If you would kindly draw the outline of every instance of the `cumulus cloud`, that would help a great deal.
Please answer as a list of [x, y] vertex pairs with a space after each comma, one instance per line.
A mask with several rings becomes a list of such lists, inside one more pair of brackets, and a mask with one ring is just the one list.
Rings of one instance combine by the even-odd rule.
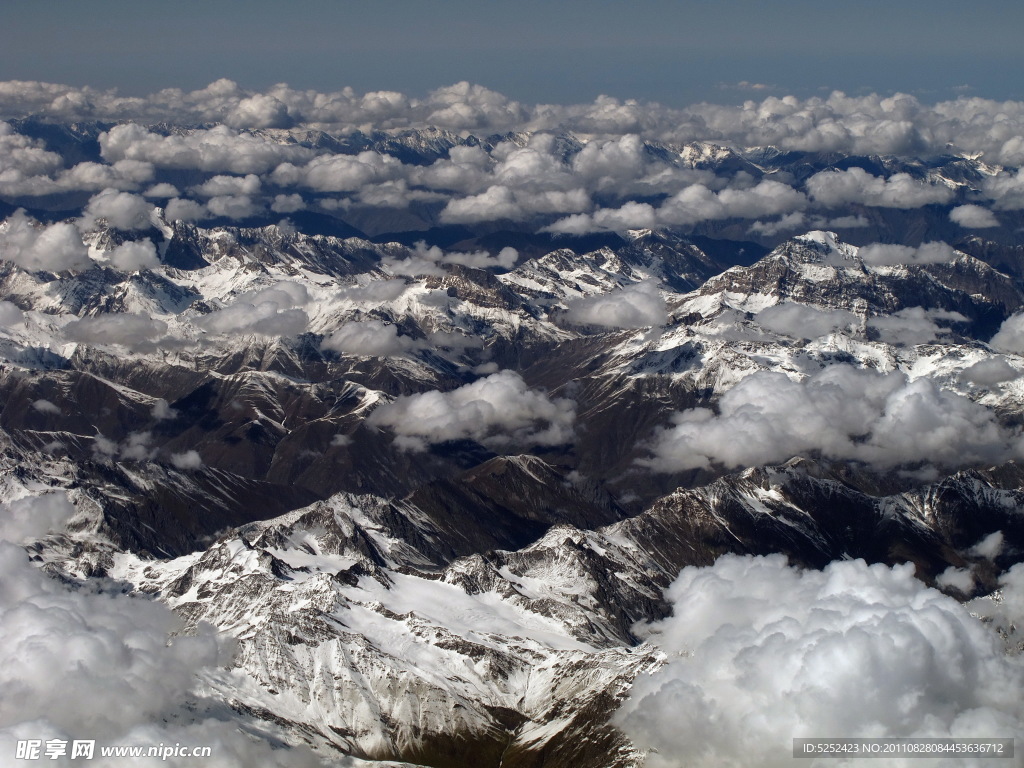
[[84, 210], [81, 221], [84, 229], [93, 229], [100, 219], [104, 219], [112, 227], [125, 230], [139, 230], [152, 228], [153, 221], [154, 206], [139, 195], [108, 188], [91, 198]]
[[156, 341], [166, 333], [168, 327], [165, 322], [142, 314], [122, 313], [111, 313], [92, 317], [88, 317], [72, 321], [63, 327], [63, 335], [70, 341], [96, 345], [122, 345], [131, 349], [146, 350], [152, 349]]
[[859, 319], [853, 314], [844, 310], [824, 310], [798, 303], [787, 302], [766, 308], [757, 314], [755, 319], [758, 324], [770, 331], [799, 339], [814, 339], [834, 332], [847, 330], [859, 324]]
[[991, 560], [998, 556], [1002, 552], [1004, 544], [1004, 534], [999, 530], [987, 535], [980, 540], [968, 550], [969, 554]]
[[[679, 109], [602, 96], [587, 104], [526, 106], [488, 89], [465, 82], [440, 88], [420, 100], [387, 90], [360, 94], [350, 88], [324, 93], [276, 85], [259, 94], [223, 78], [195, 91], [168, 88], [143, 98], [121, 96], [115, 92], [47, 83], [19, 81], [0, 82], [0, 115], [18, 117], [33, 114], [64, 120], [105, 120], [119, 123], [100, 139], [108, 160], [128, 155], [166, 167], [183, 167], [239, 173], [261, 173], [281, 161], [300, 164], [314, 154], [310, 149], [242, 130], [299, 125], [344, 133], [371, 125], [383, 130], [437, 125], [455, 131], [485, 131], [489, 134], [528, 130], [591, 135], [590, 143], [619, 141], [636, 134], [678, 146], [695, 141], [709, 141], [731, 146], [775, 146], [787, 151], [842, 152], [859, 155], [941, 155], [957, 152], [985, 155], [986, 161], [1011, 166], [1024, 164], [1024, 107], [1020, 102], [961, 97], [929, 106], [906, 94], [850, 96], [838, 90], [827, 96], [802, 99], [791, 96], [750, 99], [737, 106], [702, 103]], [[162, 122], [190, 124], [225, 123], [216, 127], [165, 136], [138, 126]], [[237, 152], [225, 151], [226, 144], [238, 143]]]
[[149, 431], [130, 433], [119, 443], [106, 437], [99, 432], [94, 436], [92, 449], [95, 455], [99, 458], [105, 457], [112, 460], [117, 460], [143, 462], [152, 460], [156, 456], [157, 450], [151, 447], [152, 435]]
[[0, 518], [0, 541], [15, 544], [23, 544], [39, 540], [52, 531], [59, 531], [77, 512], [64, 492], [53, 492], [37, 496], [27, 496], [6, 503], [0, 506], [4, 513]]
[[[429, 246], [423, 241], [418, 241], [405, 258], [398, 258], [393, 256], [384, 258], [381, 263], [390, 274], [403, 276], [444, 275], [441, 264], [456, 264], [477, 269], [511, 269], [518, 259], [519, 255], [516, 249], [509, 247], [502, 248], [497, 254], [482, 250], [473, 252], [444, 251], [437, 246]], [[346, 290], [362, 292], [369, 290], [381, 291], [385, 289], [372, 283], [364, 288]], [[399, 285], [404, 286], [404, 281], [391, 281], [395, 290], [400, 294]]]
[[442, 212], [442, 220], [451, 223], [471, 223], [507, 219], [516, 220], [521, 218], [522, 213], [512, 190], [505, 186], [493, 186], [481, 193], [450, 201]]
[[954, 566], [950, 566], [936, 577], [936, 584], [941, 587], [954, 589], [965, 595], [970, 595], [974, 588], [975, 584], [975, 579], [970, 568], [958, 568]]
[[687, 766], [791, 766], [794, 737], [986, 737], [996, 733], [1018, 739], [1024, 734], [1024, 709], [1018, 692], [1024, 680], [1021, 658], [1005, 654], [996, 634], [971, 615], [960, 603], [916, 581], [912, 565], [867, 565], [861, 560], [834, 562], [822, 571], [802, 571], [788, 566], [783, 556], [745, 557], [726, 555], [708, 568], [686, 567], [665, 594], [674, 607], [671, 617], [647, 627], [648, 639], [668, 654], [668, 664], [652, 674], [639, 677], [614, 721], [640, 749], [649, 750], [646, 765], [652, 768]]
[[523, 119], [527, 112], [516, 102], [510, 100], [502, 94], [479, 85], [461, 82], [432, 91], [429, 96], [429, 102], [435, 109], [427, 116], [426, 121], [431, 124], [455, 129], [478, 128], [498, 128]]
[[191, 189], [191, 193], [200, 197], [211, 197], [237, 195], [258, 195], [261, 190], [261, 182], [259, 177], [254, 174], [249, 174], [243, 177], [238, 176], [218, 175]]
[[917, 180], [905, 173], [897, 173], [888, 178], [876, 177], [859, 168], [851, 168], [846, 170], [832, 170], [819, 172], [807, 180], [806, 185], [809, 194], [819, 203], [831, 208], [839, 208], [851, 204], [860, 204], [870, 206], [909, 209], [921, 207], [925, 205], [946, 203], [952, 199], [954, 193], [951, 188]]
[[[98, 138], [103, 156], [109, 163], [127, 159], [147, 162], [158, 168], [193, 169], [209, 172], [227, 172], [237, 174], [265, 174], [282, 163], [304, 162], [314, 156], [311, 150], [292, 144], [283, 144], [264, 137], [236, 131], [224, 126], [167, 135], [156, 134], [134, 122], [115, 126]], [[171, 118], [175, 123], [181, 118]]]
[[211, 198], [206, 202], [206, 207], [210, 214], [233, 219], [243, 219], [259, 214], [263, 209], [262, 205], [246, 195], [225, 195]]
[[170, 407], [169, 403], [163, 398], [157, 398], [154, 402], [151, 414], [155, 419], [160, 420], [170, 419], [176, 417], [178, 412], [174, 409]]
[[960, 376], [967, 381], [982, 386], [991, 386], [1015, 379], [1020, 376], [1021, 372], [1015, 368], [1003, 357], [991, 357], [973, 364], [962, 371]]
[[43, 142], [18, 134], [11, 125], [5, 122], [0, 122], [0, 189], [10, 190], [11, 186], [30, 178], [49, 174], [58, 170], [63, 164], [59, 155], [46, 150]]
[[648, 203], [628, 202], [617, 209], [600, 209], [590, 214], [580, 214], [562, 219], [547, 227], [546, 231], [557, 233], [576, 234], [605, 230], [620, 231], [661, 226], [687, 226], [706, 221], [734, 218], [753, 219], [786, 214], [806, 207], [807, 201], [804, 195], [786, 184], [770, 180], [765, 180], [747, 188], [728, 188], [716, 192], [701, 184], [690, 185], [670, 197], [656, 209]]
[[146, 197], [157, 198], [173, 198], [178, 197], [180, 193], [177, 187], [170, 183], [163, 182], [153, 185], [142, 194]]
[[949, 329], [940, 327], [937, 321], [942, 321], [946, 324], [968, 322], [968, 318], [960, 313], [942, 310], [926, 310], [921, 307], [908, 307], [889, 315], [870, 318], [867, 323], [867, 327], [877, 332], [879, 339], [884, 342], [897, 345], [911, 345], [928, 343], [936, 340], [939, 336], [949, 334]]
[[191, 222], [201, 220], [210, 216], [209, 211], [201, 204], [193, 200], [180, 198], [174, 198], [168, 202], [164, 210], [164, 216], [168, 222], [179, 221]]
[[23, 323], [25, 318], [24, 313], [18, 306], [8, 301], [0, 301], [0, 327], [8, 328]]
[[381, 357], [399, 356], [419, 347], [416, 341], [407, 336], [399, 336], [397, 326], [375, 319], [347, 323], [323, 340], [321, 348], [347, 355]]
[[805, 224], [807, 217], [802, 211], [796, 211], [795, 212], [787, 214], [774, 221], [764, 222], [760, 221], [756, 222], [751, 226], [750, 231], [755, 234], [767, 237], [771, 237], [783, 232], [793, 231], [802, 228]]
[[287, 214], [296, 212], [305, 208], [305, 203], [300, 194], [277, 194], [274, 198], [271, 204], [271, 210], [277, 213]]
[[901, 372], [883, 374], [846, 365], [834, 365], [798, 382], [781, 373], [759, 372], [745, 378], [720, 398], [717, 413], [702, 407], [675, 414], [670, 428], [659, 430], [649, 446], [653, 456], [638, 462], [662, 473], [720, 465], [727, 468], [755, 466], [784, 461], [801, 454], [818, 453], [830, 459], [862, 461], [882, 470], [921, 462], [949, 468], [1004, 461], [1021, 455], [1021, 436], [999, 426], [991, 410], [938, 386], [929, 379], [908, 380]]
[[61, 414], [61, 409], [49, 400], [41, 399], [36, 399], [32, 404], [33, 409], [41, 413], [59, 415]]
[[488, 251], [464, 252], [449, 252], [440, 259], [445, 263], [456, 264], [479, 269], [499, 268], [507, 270], [512, 268], [517, 260], [519, 255], [517, 249], [510, 247], [504, 247], [498, 253], [493, 255]]
[[[6, 694], [0, 702], [0, 750], [14, 756], [18, 739], [96, 739], [98, 752], [91, 762], [101, 768], [111, 768], [124, 758], [106, 760], [99, 755], [99, 745], [176, 743], [210, 745], [218, 765], [240, 768], [251, 764], [316, 766], [310, 753], [300, 750], [272, 750], [269, 745], [240, 734], [237, 723], [223, 720], [216, 704], [203, 699], [197, 674], [226, 662], [231, 655], [211, 631], [203, 630], [195, 636], [178, 635], [180, 621], [164, 606], [150, 600], [90, 589], [70, 590], [32, 565], [18, 544], [59, 528], [75, 513], [63, 492], [21, 499], [0, 506], [0, 685]], [[165, 764], [182, 768], [188, 760], [170, 758]]]
[[376, 409], [367, 420], [368, 425], [389, 428], [397, 434], [396, 443], [405, 448], [423, 450], [428, 444], [463, 439], [471, 439], [494, 448], [512, 445], [556, 445], [568, 442], [572, 439], [576, 403], [567, 399], [551, 399], [542, 392], [530, 389], [517, 373], [505, 370], [448, 392], [433, 391], [401, 397]]
[[287, 106], [274, 96], [266, 94], [255, 94], [255, 95], [241, 99], [225, 118], [225, 123], [234, 127], [253, 128], [288, 128], [292, 123]]
[[73, 225], [64, 223], [42, 226], [27, 216], [20, 208], [0, 226], [0, 257], [30, 271], [58, 272], [68, 270], [78, 271], [90, 268], [93, 264], [79, 232]]
[[190, 449], [184, 452], [171, 454], [170, 459], [173, 466], [181, 470], [194, 470], [199, 469], [203, 466], [203, 462], [199, 453], [195, 450]]
[[314, 157], [302, 166], [289, 162], [280, 163], [270, 175], [270, 180], [281, 186], [301, 186], [322, 192], [353, 192], [373, 183], [378, 183], [403, 177], [407, 172], [400, 160], [387, 155], [368, 150], [355, 155], [327, 154]]
[[160, 265], [155, 246], [149, 238], [138, 241], [127, 241], [118, 246], [108, 253], [107, 257], [111, 265], [115, 268], [122, 271], [133, 271], [153, 268]]
[[[986, 179], [982, 183], [982, 189], [987, 196], [994, 201], [994, 207], [1001, 210], [1019, 210], [1024, 208], [1024, 176], [1018, 168], [1015, 173], [1011, 171], [1004, 171]], [[1024, 164], [1024, 139], [1017, 137], [1020, 156], [1016, 164]]]
[[866, 264], [878, 266], [943, 263], [947, 263], [956, 259], [960, 254], [946, 243], [935, 241], [923, 243], [916, 247], [888, 244], [875, 243], [859, 247], [857, 254]]
[[1015, 354], [1024, 354], [1024, 313], [1019, 313], [1009, 317], [1002, 323], [998, 332], [994, 336], [988, 344], [994, 349]]
[[241, 294], [227, 307], [196, 318], [192, 321], [202, 329], [213, 334], [253, 334], [265, 336], [291, 337], [305, 332], [309, 322], [308, 314], [300, 307], [310, 300], [305, 287], [298, 283], [284, 281], [265, 289]]
[[617, 290], [568, 302], [565, 316], [567, 320], [575, 324], [624, 329], [663, 325], [667, 319], [665, 304], [656, 281], [650, 280]]
[[958, 206], [952, 209], [949, 215], [950, 220], [962, 227], [977, 229], [997, 227], [1001, 224], [991, 211], [980, 206], [971, 204]]
[[377, 305], [395, 300], [405, 292], [407, 285], [405, 279], [397, 279], [371, 280], [364, 284], [344, 288], [338, 293], [339, 297], [355, 302]]

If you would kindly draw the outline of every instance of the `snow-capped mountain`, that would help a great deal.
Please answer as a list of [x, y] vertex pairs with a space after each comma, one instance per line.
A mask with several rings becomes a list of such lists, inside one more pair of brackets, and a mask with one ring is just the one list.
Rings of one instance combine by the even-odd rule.
[[[45, 523], [53, 499], [67, 499], [67, 520], [18, 538], [35, 564], [73, 595], [126, 596], [173, 610], [175, 638], [217, 636], [227, 656], [203, 665], [188, 712], [211, 711], [290, 754], [428, 766], [640, 768], [646, 752], [617, 714], [641, 681], [678, 663], [652, 631], [674, 613], [672, 586], [683, 569], [710, 568], [724, 555], [784, 556], [809, 571], [845, 561], [914, 566], [917, 579], [986, 615], [1024, 551], [1024, 321], [1017, 211], [1007, 202], [1009, 170], [963, 154], [910, 158], [532, 128], [481, 135], [432, 127], [340, 131], [325, 124], [229, 130], [222, 125], [112, 122], [61, 125], [28, 117], [2, 125], [21, 166], [0, 180], [7, 218], [0, 226], [0, 493], [12, 520], [20, 504]], [[69, 175], [82, 164], [114, 185], [153, 184], [149, 198], [109, 186], [96, 196]], [[985, 236], [964, 236], [956, 221], [982, 222]], [[1010, 647], [1017, 630], [998, 624]]]

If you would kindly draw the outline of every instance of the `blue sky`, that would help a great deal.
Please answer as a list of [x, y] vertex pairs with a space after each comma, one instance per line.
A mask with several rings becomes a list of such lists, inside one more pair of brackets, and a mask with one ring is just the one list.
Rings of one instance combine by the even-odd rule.
[[[846, 2], [797, 0], [704, 2], [567, 0], [553, 4], [522, 0], [518, 2], [447, 2], [304, 0], [288, 4], [266, 0], [91, 1], [8, 0], [0, 33], [0, 79], [31, 79], [101, 87], [139, 95], [170, 86], [198, 88], [222, 76], [254, 89], [285, 81], [294, 87], [333, 90], [349, 84], [359, 91], [389, 89], [416, 95], [462, 79], [480, 83], [526, 102], [584, 102], [602, 93], [681, 105], [699, 100], [735, 102], [768, 94], [807, 96], [841, 88], [849, 93], [906, 91], [933, 102], [964, 93], [999, 99], [1021, 99], [1023, 4], [1005, 1], [898, 0]], [[736, 87], [742, 82], [765, 85], [764, 90]]]

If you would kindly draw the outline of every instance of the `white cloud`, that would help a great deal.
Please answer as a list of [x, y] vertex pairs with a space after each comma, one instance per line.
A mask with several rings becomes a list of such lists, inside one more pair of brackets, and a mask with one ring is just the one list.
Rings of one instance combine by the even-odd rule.
[[277, 194], [274, 198], [271, 204], [271, 210], [277, 213], [287, 214], [296, 212], [305, 208], [305, 203], [300, 194]]
[[368, 425], [391, 428], [397, 436], [396, 443], [410, 449], [424, 449], [427, 444], [462, 439], [471, 439], [495, 448], [511, 445], [558, 445], [572, 440], [576, 404], [567, 399], [552, 400], [544, 393], [530, 389], [518, 374], [505, 370], [448, 392], [434, 391], [401, 397], [376, 409], [367, 420]]
[[243, 177], [238, 176], [218, 175], [197, 186], [193, 187], [189, 192], [200, 197], [211, 197], [237, 195], [258, 195], [261, 190], [261, 182], [259, 177], [254, 174], [249, 174]]
[[119, 454], [122, 459], [134, 461], [150, 461], [156, 454], [156, 449], [149, 447], [152, 440], [151, 432], [134, 432], [129, 434], [122, 443], [119, 450]]
[[177, 412], [175, 409], [171, 408], [168, 402], [162, 398], [158, 398], [154, 402], [151, 413], [154, 419], [161, 420], [170, 419], [177, 416]]
[[156, 456], [157, 450], [151, 447], [152, 437], [151, 432], [131, 432], [119, 444], [99, 433], [94, 436], [92, 449], [97, 458], [107, 458], [113, 460], [119, 460], [143, 462], [152, 460]]
[[367, 150], [355, 155], [319, 155], [300, 167], [289, 161], [278, 165], [270, 176], [270, 180], [279, 185], [286, 186], [298, 185], [323, 192], [354, 192], [370, 184], [383, 182], [405, 176], [408, 171], [400, 161], [390, 156]]
[[227, 195], [210, 198], [205, 205], [212, 215], [235, 219], [244, 219], [255, 215], [263, 211], [262, 206], [246, 195]]
[[184, 452], [171, 454], [170, 459], [171, 463], [178, 469], [183, 470], [194, 470], [199, 469], [203, 466], [203, 462], [199, 453], [195, 450], [190, 449]]
[[960, 313], [942, 310], [926, 310], [921, 307], [908, 307], [889, 315], [870, 318], [867, 322], [867, 327], [876, 330], [880, 340], [886, 343], [898, 345], [911, 345], [928, 343], [934, 341], [940, 336], [949, 334], [949, 330], [941, 327], [936, 321], [942, 321], [946, 324], [967, 322], [968, 318]]
[[191, 222], [207, 218], [211, 215], [203, 205], [190, 199], [174, 198], [167, 203], [164, 212], [165, 217], [168, 222], [179, 221]]
[[994, 336], [988, 344], [994, 349], [1015, 354], [1024, 354], [1024, 313], [1019, 313], [1009, 317], [1002, 323], [998, 332]]
[[246, 128], [287, 128], [293, 123], [288, 111], [287, 106], [275, 97], [264, 94], [257, 94], [246, 98], [241, 99], [238, 103], [225, 118], [225, 123], [233, 127]]
[[[132, 121], [115, 126], [100, 139], [108, 161], [128, 155], [160, 166], [261, 174], [281, 162], [304, 163], [313, 153], [307, 148], [278, 142], [269, 136], [232, 129], [286, 127], [296, 124], [343, 133], [370, 126], [383, 130], [437, 125], [457, 132], [529, 130], [593, 135], [587, 146], [595, 145], [580, 166], [593, 162], [595, 182], [603, 176], [620, 183], [624, 175], [645, 173], [643, 159], [630, 170], [633, 135], [678, 146], [694, 141], [710, 141], [731, 146], [776, 146], [782, 149], [867, 155], [938, 155], [952, 152], [983, 153], [987, 162], [1016, 167], [1024, 163], [1024, 105], [967, 97], [926, 106], [907, 94], [850, 96], [838, 91], [824, 98], [769, 97], [732, 106], [705, 103], [677, 109], [601, 95], [589, 104], [524, 106], [484, 87], [463, 82], [434, 91], [426, 99], [412, 99], [400, 93], [382, 91], [359, 94], [349, 87], [328, 94], [276, 85], [261, 93], [250, 92], [223, 78], [197, 91], [169, 88], [143, 98], [123, 97], [114, 92], [47, 83], [18, 81], [0, 82], [0, 107], [8, 116], [41, 115], [66, 121], [85, 120]], [[228, 123], [214, 128], [162, 136], [138, 126], [162, 122], [185, 124]], [[53, 170], [55, 159], [28, 153], [20, 160], [30, 173]], [[605, 163], [600, 142], [611, 143]], [[20, 149], [46, 151], [27, 141]]]
[[323, 340], [320, 348], [348, 355], [380, 357], [397, 356], [405, 354], [421, 346], [408, 336], [399, 336], [397, 326], [375, 319], [347, 323]]
[[142, 314], [112, 313], [92, 317], [88, 317], [69, 322], [63, 329], [64, 336], [71, 341], [97, 345], [123, 345], [130, 348], [145, 350], [153, 347], [154, 342], [166, 333], [168, 327], [165, 322]]
[[957, 568], [954, 566], [950, 566], [936, 577], [936, 583], [941, 587], [952, 588], [966, 595], [970, 595], [974, 589], [975, 583], [975, 579], [970, 568]]
[[134, 271], [142, 269], [149, 269], [159, 266], [160, 262], [154, 245], [149, 238], [138, 241], [127, 241], [118, 246], [108, 253], [107, 257], [113, 267], [122, 271]]
[[617, 290], [568, 302], [565, 316], [570, 322], [581, 325], [590, 325], [608, 328], [628, 329], [662, 325], [667, 321], [667, 314], [664, 301], [661, 296], [657, 281], [649, 280]]
[[309, 295], [302, 284], [285, 281], [268, 288], [240, 295], [227, 307], [193, 319], [195, 324], [208, 332], [216, 334], [255, 334], [265, 336], [291, 337], [305, 332], [309, 322], [308, 314], [300, 307], [309, 301]]
[[561, 219], [541, 230], [558, 234], [584, 234], [592, 232], [609, 231], [623, 232], [634, 229], [648, 229], [656, 227], [658, 223], [656, 210], [650, 204], [631, 201], [616, 209], [600, 209], [592, 214], [575, 214]]
[[821, 228], [826, 229], [838, 229], [861, 228], [871, 225], [868, 219], [861, 215], [849, 216], [850, 215], [833, 218], [824, 223]]
[[0, 517], [0, 541], [15, 544], [23, 544], [39, 540], [49, 532], [59, 531], [75, 514], [75, 508], [64, 492], [54, 492], [36, 496], [26, 496], [0, 505], [3, 513]]
[[766, 308], [757, 314], [755, 319], [758, 324], [773, 332], [801, 339], [813, 339], [839, 331], [845, 331], [860, 324], [859, 319], [853, 314], [844, 310], [822, 310], [803, 304], [787, 302]]
[[784, 461], [794, 456], [817, 452], [830, 459], [861, 461], [882, 469], [921, 462], [949, 468], [1004, 461], [1021, 455], [1021, 437], [1000, 427], [992, 410], [938, 387], [929, 379], [908, 380], [902, 373], [882, 374], [845, 365], [833, 365], [800, 382], [780, 373], [760, 372], [747, 377], [720, 397], [717, 414], [706, 408], [695, 408], [674, 415], [673, 426], [657, 432], [650, 446], [653, 456], [638, 462], [660, 472], [673, 472], [719, 464], [727, 468], [755, 466]]
[[962, 227], [978, 229], [996, 227], [1000, 226], [999, 221], [991, 211], [978, 205], [961, 205], [952, 209], [949, 215], [950, 220]]
[[313, 156], [312, 151], [296, 145], [282, 144], [270, 139], [246, 133], [239, 133], [225, 126], [164, 136], [154, 133], [134, 122], [115, 126], [99, 137], [103, 157], [109, 162], [127, 159], [143, 161], [160, 168], [195, 169], [210, 172], [228, 172], [238, 174], [264, 174], [283, 162], [304, 162]]
[[451, 200], [442, 211], [441, 216], [442, 220], [449, 223], [472, 223], [505, 219], [517, 220], [522, 217], [522, 212], [511, 189], [506, 186], [496, 185], [479, 194]]
[[178, 188], [169, 183], [157, 183], [146, 190], [143, 194], [145, 197], [158, 198], [174, 198], [180, 195]]
[[395, 300], [405, 292], [407, 285], [404, 279], [376, 279], [362, 285], [357, 285], [345, 288], [338, 292], [338, 297], [361, 303], [367, 303], [374, 306]]
[[445, 263], [458, 264], [479, 269], [499, 268], [507, 270], [512, 268], [517, 260], [519, 255], [517, 249], [510, 247], [504, 247], [495, 256], [486, 251], [478, 251], [470, 253], [462, 252], [449, 252], [440, 259]]
[[780, 217], [777, 221], [765, 222], [757, 221], [749, 228], [752, 233], [767, 237], [771, 237], [783, 232], [790, 232], [804, 227], [807, 216], [802, 211], [796, 211]]
[[8, 328], [23, 323], [25, 318], [24, 312], [16, 305], [8, 301], [0, 301], [0, 327]]
[[[151, 600], [91, 589], [70, 590], [30, 563], [23, 549], [13, 544], [35, 539], [62, 526], [75, 512], [63, 492], [27, 498], [0, 506], [0, 669], [0, 686], [6, 693], [0, 701], [0, 751], [14, 756], [17, 739], [95, 739], [98, 744], [199, 744], [211, 746], [218, 766], [241, 768], [248, 765], [313, 767], [319, 763], [305, 750], [272, 750], [268, 744], [240, 734], [237, 722], [223, 719], [222, 706], [203, 699], [197, 674], [228, 662], [230, 655], [213, 632], [201, 629], [196, 636], [175, 635], [181, 623], [168, 608]], [[92, 763], [99, 768], [112, 768], [124, 758], [104, 760], [97, 751]], [[188, 760], [171, 759], [165, 765], [184, 768]]]
[[1018, 378], [1022, 373], [1011, 365], [1004, 357], [991, 357], [976, 363], [964, 369], [961, 373], [961, 377], [967, 381], [983, 386], [991, 386]]
[[570, 234], [582, 234], [595, 231], [617, 231], [664, 226], [687, 226], [706, 221], [732, 218], [755, 219], [776, 215], [783, 215], [806, 207], [807, 201], [804, 195], [786, 184], [770, 180], [764, 180], [753, 186], [742, 188], [729, 188], [716, 192], [701, 184], [690, 185], [670, 197], [656, 209], [648, 203], [628, 202], [617, 209], [600, 209], [591, 214], [580, 214], [564, 218], [547, 227], [546, 231]]
[[46, 150], [44, 143], [16, 133], [10, 124], [0, 121], [0, 184], [2, 189], [28, 178], [49, 174], [58, 170], [63, 164], [59, 155]]
[[479, 128], [505, 128], [525, 118], [527, 112], [517, 102], [511, 101], [504, 95], [481, 86], [462, 81], [453, 85], [441, 88], [431, 92], [427, 101], [434, 108], [426, 118], [426, 123], [456, 130]]
[[139, 195], [108, 188], [93, 197], [84, 210], [81, 221], [85, 229], [93, 229], [99, 219], [105, 219], [111, 227], [127, 230], [135, 230], [148, 229], [153, 226], [153, 219], [154, 206]]
[[14, 263], [27, 270], [57, 272], [68, 270], [86, 270], [94, 264], [88, 257], [88, 252], [77, 229], [70, 224], [64, 223], [42, 226], [27, 216], [20, 208], [6, 220], [0, 228], [0, 258]]
[[928, 204], [945, 203], [952, 199], [954, 193], [950, 188], [917, 180], [905, 173], [897, 173], [888, 178], [876, 177], [859, 168], [851, 168], [847, 170], [831, 170], [819, 172], [807, 180], [806, 185], [811, 196], [819, 203], [831, 208], [840, 208], [849, 204], [908, 209], [921, 207]]
[[956, 259], [960, 254], [946, 243], [934, 241], [924, 243], [916, 247], [876, 243], [863, 246], [859, 248], [857, 254], [866, 264], [881, 266], [942, 263], [947, 263]]
[[999, 530], [985, 536], [972, 547], [969, 550], [969, 554], [992, 560], [1002, 552], [1004, 544], [1004, 534]]
[[[982, 183], [982, 189], [987, 196], [994, 201], [994, 207], [1000, 210], [1017, 210], [1024, 209], [1024, 175], [1018, 167], [1017, 172], [1005, 171], [986, 179]], [[1021, 157], [1017, 164], [1024, 164], [1024, 143], [1020, 143]]]
[[911, 563], [890, 568], [857, 560], [831, 563], [824, 571], [802, 571], [789, 567], [782, 556], [746, 557], [727, 555], [708, 568], [686, 567], [665, 594], [674, 607], [672, 616], [647, 627], [648, 639], [668, 654], [667, 664], [652, 674], [639, 677], [614, 721], [640, 749], [650, 750], [645, 765], [651, 768], [722, 766], [769, 768], [791, 766], [793, 737], [960, 737], [1024, 737], [1024, 705], [1019, 695], [1024, 676], [1020, 657], [1005, 655], [996, 634], [967, 612], [960, 603], [916, 581]]
[[61, 409], [49, 400], [42, 399], [38, 399], [32, 402], [32, 408], [40, 413], [60, 415], [61, 413]]

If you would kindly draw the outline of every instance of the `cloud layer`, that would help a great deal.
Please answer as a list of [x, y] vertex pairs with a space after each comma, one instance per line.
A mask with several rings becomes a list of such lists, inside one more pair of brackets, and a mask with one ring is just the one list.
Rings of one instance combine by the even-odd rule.
[[681, 766], [791, 766], [793, 737], [980, 737], [1024, 735], [1024, 707], [1017, 692], [1024, 681], [1024, 669], [1019, 656], [1007, 656], [998, 637], [956, 601], [916, 581], [911, 564], [889, 568], [857, 561], [834, 562], [821, 572], [790, 569], [783, 556], [743, 557], [726, 555], [709, 568], [685, 568], [667, 592], [674, 615], [647, 628], [648, 638], [670, 656], [664, 668], [638, 679], [615, 721], [641, 748], [653, 750], [646, 760], [648, 768], [677, 768]]
[[[215, 713], [203, 714], [204, 702], [196, 693], [198, 673], [228, 660], [227, 649], [211, 632], [168, 639], [171, 632], [180, 628], [178, 619], [165, 606], [142, 598], [133, 598], [86, 589], [72, 591], [31, 564], [20, 544], [61, 528], [76, 511], [62, 492], [23, 498], [0, 507], [0, 684], [6, 694], [0, 702], [0, 750], [14, 756], [17, 739], [94, 739], [100, 745], [176, 743], [211, 746], [217, 765], [234, 768], [255, 764], [312, 766], [318, 764], [305, 750], [275, 750], [244, 735], [231, 723], [218, 719]], [[101, 759], [98, 750], [92, 764], [111, 768], [124, 758]], [[166, 765], [185, 766], [187, 758], [165, 760]]]
[[542, 392], [530, 389], [517, 373], [505, 370], [491, 375], [448, 392], [435, 391], [401, 397], [376, 409], [367, 420], [368, 425], [390, 428], [397, 436], [396, 443], [405, 448], [421, 450], [429, 444], [462, 439], [471, 439], [491, 447], [564, 444], [572, 440], [576, 404], [567, 399], [551, 399]]
[[640, 462], [659, 472], [671, 472], [720, 465], [727, 468], [746, 467], [785, 461], [794, 456], [816, 452], [829, 459], [861, 461], [883, 470], [915, 463], [951, 468], [1004, 461], [1022, 456], [1021, 436], [1000, 426], [991, 410], [938, 386], [929, 379], [910, 380], [900, 372], [883, 374], [846, 365], [833, 365], [799, 382], [781, 373], [761, 372], [748, 376], [721, 397], [717, 412], [701, 407], [675, 414], [672, 426], [658, 431], [650, 445], [652, 456]]

